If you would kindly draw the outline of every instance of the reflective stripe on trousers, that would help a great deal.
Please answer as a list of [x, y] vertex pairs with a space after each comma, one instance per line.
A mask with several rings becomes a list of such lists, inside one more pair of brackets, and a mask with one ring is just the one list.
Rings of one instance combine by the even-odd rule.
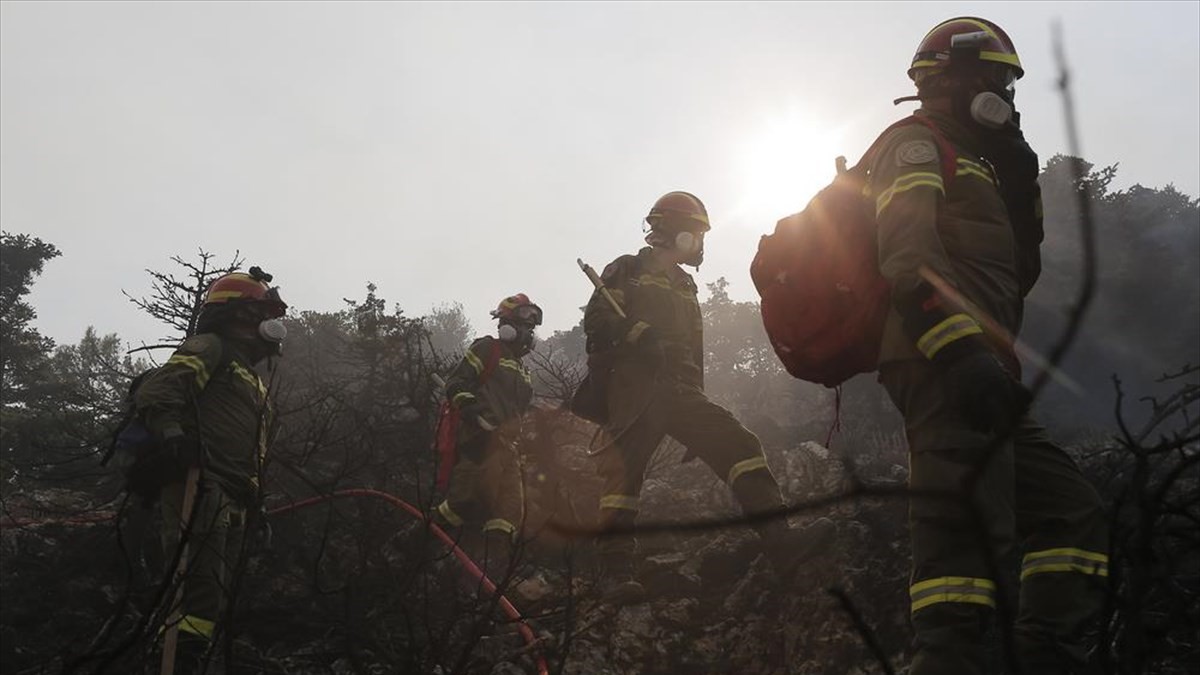
[[947, 602], [983, 605], [995, 608], [996, 584], [988, 579], [969, 577], [957, 577], [945, 576], [921, 581], [910, 587], [911, 611], [914, 612], [934, 604]]
[[1079, 548], [1063, 547], [1031, 552], [1024, 556], [1022, 564], [1021, 579], [1025, 579], [1030, 575], [1055, 572], [1069, 572], [1104, 577], [1108, 577], [1108, 555]]

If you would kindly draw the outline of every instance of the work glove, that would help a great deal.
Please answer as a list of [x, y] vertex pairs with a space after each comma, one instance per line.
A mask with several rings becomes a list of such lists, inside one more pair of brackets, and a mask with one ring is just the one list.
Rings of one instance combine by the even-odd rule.
[[984, 155], [991, 163], [996, 172], [1001, 197], [1007, 209], [1017, 245], [1017, 262], [1022, 295], [1028, 293], [1040, 275], [1041, 267], [1040, 246], [1044, 238], [1041, 189], [1037, 181], [1040, 170], [1038, 156], [1026, 141], [1020, 129], [1015, 126], [1008, 126], [989, 135], [985, 142]]
[[995, 169], [1002, 185], [1008, 183], [1015, 185], [1027, 185], [1031, 182], [1035, 182], [1039, 173], [1039, 162], [1037, 154], [1027, 142], [1021, 130], [1014, 126], [1008, 126], [988, 134], [985, 141], [984, 156]]
[[979, 347], [959, 356], [945, 365], [944, 377], [946, 381], [950, 400], [957, 402], [971, 428], [980, 432], [1004, 435], [1010, 434], [1027, 409], [1031, 399], [1029, 391], [1007, 371], [997, 357], [985, 348]]
[[1007, 127], [990, 135], [986, 143], [985, 156], [995, 169], [1001, 195], [1007, 207], [1014, 226], [1018, 231], [1036, 228], [1037, 244], [1041, 242], [1040, 187], [1037, 181], [1039, 173], [1039, 162], [1037, 154], [1026, 141], [1019, 128]]

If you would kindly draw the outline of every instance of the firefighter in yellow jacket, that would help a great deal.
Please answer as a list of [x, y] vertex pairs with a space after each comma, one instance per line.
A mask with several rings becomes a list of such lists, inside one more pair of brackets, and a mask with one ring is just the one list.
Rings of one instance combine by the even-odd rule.
[[[1019, 607], [1014, 614], [1017, 657], [1028, 675], [1068, 673], [1082, 657], [1081, 635], [1099, 604], [1107, 569], [1105, 522], [1100, 498], [1072, 461], [1026, 413], [1030, 396], [1022, 385], [1012, 342], [1021, 325], [1024, 298], [1039, 276], [1042, 229], [1037, 157], [1024, 140], [1013, 105], [1013, 82], [1024, 73], [1011, 40], [997, 25], [979, 18], [955, 18], [939, 24], [922, 40], [908, 72], [917, 86], [921, 108], [915, 113], [934, 123], [937, 132], [921, 124], [902, 125], [885, 134], [870, 165], [869, 188], [877, 213], [880, 268], [893, 287], [893, 309], [884, 327], [879, 378], [905, 419], [910, 451], [910, 520], [913, 562], [910, 594], [916, 649], [911, 675], [984, 673], [984, 634], [998, 600], [994, 562], [1019, 544], [1023, 550]], [[955, 496], [949, 499], [922, 497], [925, 493]]]
[[178, 659], [182, 671], [189, 673], [214, 637], [214, 629], [229, 599], [230, 574], [241, 551], [247, 510], [258, 502], [261, 470], [267, 447], [267, 433], [271, 414], [265, 386], [253, 368], [260, 361], [279, 353], [286, 331], [280, 320], [287, 307], [265, 273], [251, 267], [251, 274], [231, 273], [216, 280], [208, 287], [197, 322], [197, 333], [183, 342], [163, 366], [149, 374], [134, 392], [137, 414], [159, 443], [156, 456], [145, 461], [168, 465], [168, 480], [161, 493], [164, 551], [168, 562], [176, 561], [183, 521], [184, 478], [190, 466], [201, 467], [200, 482], [190, 522], [187, 571], [183, 583]]
[[530, 407], [533, 395], [531, 376], [521, 360], [533, 347], [536, 327], [543, 322], [542, 310], [522, 292], [502, 300], [492, 315], [498, 322], [497, 336], [483, 336], [473, 342], [446, 382], [446, 397], [462, 414], [457, 436], [458, 459], [451, 473], [446, 499], [436, 507], [437, 515], [454, 528], [481, 527], [485, 542], [485, 566], [489, 571], [502, 572], [506, 570], [521, 521], [523, 494], [517, 458], [521, 419]]
[[[780, 489], [768, 466], [758, 438], [725, 409], [709, 400], [703, 390], [704, 353], [702, 320], [695, 282], [679, 265], [699, 265], [703, 258], [705, 234], [710, 228], [707, 212], [700, 200], [688, 192], [670, 192], [656, 201], [645, 220], [650, 227], [645, 246], [638, 254], [621, 256], [608, 265], [601, 276], [605, 289], [623, 310], [623, 318], [599, 289], [594, 292], [586, 308], [584, 321], [589, 357], [589, 381], [607, 381], [601, 393], [608, 413], [606, 449], [599, 453], [599, 471], [605, 482], [600, 504], [601, 529], [632, 527], [639, 511], [639, 495], [649, 459], [667, 434], [687, 447], [689, 456], [699, 457], [730, 486], [737, 501], [748, 514], [782, 508]], [[825, 519], [805, 533], [790, 530], [783, 518], [756, 523], [754, 527], [771, 544], [767, 551], [781, 577], [832, 538], [834, 523]], [[601, 537], [599, 544], [605, 591], [608, 596], [629, 601], [645, 592], [635, 579], [635, 540], [628, 536]]]

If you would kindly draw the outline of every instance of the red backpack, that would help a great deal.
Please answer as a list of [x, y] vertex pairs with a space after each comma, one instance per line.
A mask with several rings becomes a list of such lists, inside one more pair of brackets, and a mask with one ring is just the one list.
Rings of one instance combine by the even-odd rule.
[[856, 374], [875, 371], [891, 289], [879, 270], [874, 201], [864, 194], [870, 161], [883, 137], [895, 128], [919, 122], [933, 130], [940, 152], [943, 178], [948, 185], [956, 171], [957, 157], [953, 148], [929, 119], [912, 115], [892, 125], [880, 135], [855, 166], [847, 170], [841, 157], [837, 177], [811, 200], [804, 210], [778, 221], [773, 235], [763, 235], [749, 272], [761, 298], [761, 313], [768, 338], [787, 371], [796, 378], [835, 387]]
[[[444, 399], [439, 406], [437, 424], [434, 435], [434, 449], [438, 459], [438, 468], [436, 480], [437, 490], [444, 492], [448, 486], [450, 475], [457, 460], [457, 435], [461, 420], [461, 410], [448, 399]], [[493, 340], [487, 361], [480, 375], [480, 387], [486, 383], [497, 366], [500, 359], [500, 345], [498, 341]]]

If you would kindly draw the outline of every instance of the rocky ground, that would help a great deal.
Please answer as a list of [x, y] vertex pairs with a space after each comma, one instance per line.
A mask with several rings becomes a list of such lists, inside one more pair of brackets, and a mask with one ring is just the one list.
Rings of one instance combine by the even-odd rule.
[[[527, 618], [539, 640], [535, 648], [526, 647], [514, 628], [462, 575], [461, 567], [410, 518], [376, 505], [345, 505], [277, 519], [270, 550], [256, 549], [243, 579], [233, 646], [234, 672], [295, 674], [424, 672], [535, 673], [534, 652], [542, 652], [551, 672], [584, 675], [639, 673], [848, 674], [880, 671], [833, 589], [841, 592], [859, 610], [887, 656], [898, 662], [907, 644], [907, 554], [902, 503], [859, 501], [794, 515], [796, 525], [823, 514], [840, 524], [837, 544], [788, 580], [778, 578], [762, 554], [763, 544], [744, 526], [669, 532], [639, 538], [643, 560], [638, 574], [649, 596], [635, 605], [613, 606], [599, 601], [586, 538], [563, 538], [531, 517], [531, 530], [542, 533], [526, 551], [505, 593]], [[103, 658], [111, 658], [104, 672], [136, 672], [138, 661], [152, 662], [151, 641], [136, 633], [149, 592], [117, 611], [128, 585], [126, 570], [114, 556], [115, 531], [111, 522], [5, 526], [2, 536], [0, 651], [4, 673], [63, 672], [64, 666], [79, 665], [75, 672], [96, 672]], [[699, 461], [655, 468], [642, 496], [644, 521], [677, 522], [737, 515], [727, 490]], [[794, 502], [845, 484], [844, 471], [818, 447], [806, 445], [771, 459], [788, 497]], [[581, 478], [564, 495], [573, 516], [585, 521], [597, 486]]]

